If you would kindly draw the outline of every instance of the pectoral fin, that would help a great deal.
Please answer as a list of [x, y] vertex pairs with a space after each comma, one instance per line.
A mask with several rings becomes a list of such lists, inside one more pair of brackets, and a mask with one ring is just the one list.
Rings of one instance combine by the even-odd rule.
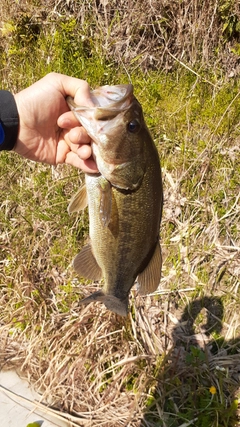
[[102, 177], [102, 178], [99, 182], [98, 186], [99, 186], [100, 197], [99, 210], [100, 219], [103, 226], [105, 227], [109, 224], [111, 216], [112, 198], [112, 187], [109, 181]]
[[143, 272], [139, 274], [137, 279], [138, 285], [138, 289], [139, 293], [143, 295], [154, 292], [157, 288], [159, 284], [161, 276], [162, 259], [161, 250], [159, 242], [158, 242], [156, 246], [155, 250], [151, 259], [147, 266], [143, 271]]
[[86, 189], [86, 185], [84, 184], [78, 191], [71, 199], [68, 208], [68, 213], [70, 214], [74, 212], [77, 212], [81, 210], [84, 210], [88, 204], [87, 193]]
[[91, 280], [97, 281], [101, 279], [102, 277], [102, 271], [97, 262], [92, 252], [91, 244], [87, 244], [74, 259], [73, 264], [73, 266], [76, 272], [81, 276]]

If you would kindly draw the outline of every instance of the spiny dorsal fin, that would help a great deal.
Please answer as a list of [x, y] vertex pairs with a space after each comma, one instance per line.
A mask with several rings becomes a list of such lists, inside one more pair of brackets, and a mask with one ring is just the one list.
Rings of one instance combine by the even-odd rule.
[[77, 212], [81, 210], [84, 210], [88, 204], [87, 193], [86, 189], [86, 185], [84, 184], [71, 199], [68, 208], [68, 213], [70, 214], [74, 212]]
[[79, 254], [75, 257], [73, 262], [73, 266], [76, 272], [81, 276], [91, 280], [97, 281], [101, 279], [102, 277], [102, 271], [97, 262], [92, 252], [91, 244], [87, 244], [87, 245], [83, 247]]
[[152, 257], [147, 266], [143, 271], [143, 272], [139, 274], [137, 279], [138, 285], [138, 289], [139, 293], [143, 295], [148, 294], [154, 292], [157, 288], [160, 282], [161, 275], [162, 259], [161, 250], [159, 242], [158, 242]]

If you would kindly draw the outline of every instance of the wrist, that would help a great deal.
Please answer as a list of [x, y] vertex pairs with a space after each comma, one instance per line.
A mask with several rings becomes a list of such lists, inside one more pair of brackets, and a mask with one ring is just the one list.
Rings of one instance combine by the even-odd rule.
[[18, 135], [19, 127], [19, 116], [16, 102], [14, 96], [8, 91], [4, 90], [0, 90], [0, 151], [5, 150], [11, 151], [16, 143]]

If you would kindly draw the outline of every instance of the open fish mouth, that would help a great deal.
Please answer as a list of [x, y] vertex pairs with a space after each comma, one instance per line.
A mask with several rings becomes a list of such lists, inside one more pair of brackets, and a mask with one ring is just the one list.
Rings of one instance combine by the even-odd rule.
[[153, 293], [160, 283], [162, 259], [159, 241], [159, 233], [162, 205], [162, 190], [161, 169], [157, 150], [145, 123], [141, 105], [133, 94], [133, 85], [128, 85], [104, 86], [91, 91], [92, 106], [77, 106], [70, 100], [69, 105], [80, 122], [87, 131], [92, 140], [92, 149], [99, 173], [94, 175], [86, 174], [85, 183], [71, 201], [68, 209], [69, 213], [82, 210], [88, 203], [90, 240], [75, 258], [73, 264], [74, 268], [79, 275], [95, 281], [104, 280], [102, 289], [82, 300], [80, 304], [87, 304], [96, 301], [102, 302], [109, 310], [126, 317], [128, 310], [128, 299], [129, 293], [136, 279], [139, 285], [139, 294]]
[[133, 87], [130, 83], [126, 85], [117, 85], [113, 86], [107, 85], [96, 89], [91, 92], [91, 98], [96, 108], [97, 107], [111, 109], [124, 110], [122, 109], [128, 108], [131, 104], [133, 97]]
[[133, 94], [133, 86], [129, 84], [114, 85], [116, 86], [106, 85], [91, 91], [91, 96], [92, 106], [77, 106], [71, 97], [67, 98], [68, 105], [84, 128], [85, 128], [92, 140], [93, 157], [96, 159], [99, 142], [107, 146], [111, 134], [116, 133], [118, 129], [121, 133], [123, 119], [124, 115], [128, 113], [128, 111], [132, 109], [134, 104], [138, 103]]
[[91, 99], [93, 106], [77, 106], [73, 101], [71, 97], [67, 97], [67, 101], [70, 107], [78, 117], [83, 126], [86, 126], [88, 121], [93, 119], [105, 121], [110, 120], [118, 115], [122, 111], [129, 109], [132, 103], [134, 98], [133, 93], [133, 86], [130, 84], [122, 84], [113, 86], [107, 85], [96, 89], [91, 92]]

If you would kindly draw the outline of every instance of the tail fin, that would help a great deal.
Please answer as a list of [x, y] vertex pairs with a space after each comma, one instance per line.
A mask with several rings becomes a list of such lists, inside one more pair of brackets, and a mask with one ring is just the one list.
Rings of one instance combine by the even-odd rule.
[[121, 300], [118, 298], [112, 295], [107, 295], [102, 291], [100, 290], [96, 292], [80, 301], [80, 304], [88, 304], [95, 301], [99, 301], [105, 304], [106, 307], [111, 311], [122, 316], [127, 316], [128, 312], [128, 298]]

